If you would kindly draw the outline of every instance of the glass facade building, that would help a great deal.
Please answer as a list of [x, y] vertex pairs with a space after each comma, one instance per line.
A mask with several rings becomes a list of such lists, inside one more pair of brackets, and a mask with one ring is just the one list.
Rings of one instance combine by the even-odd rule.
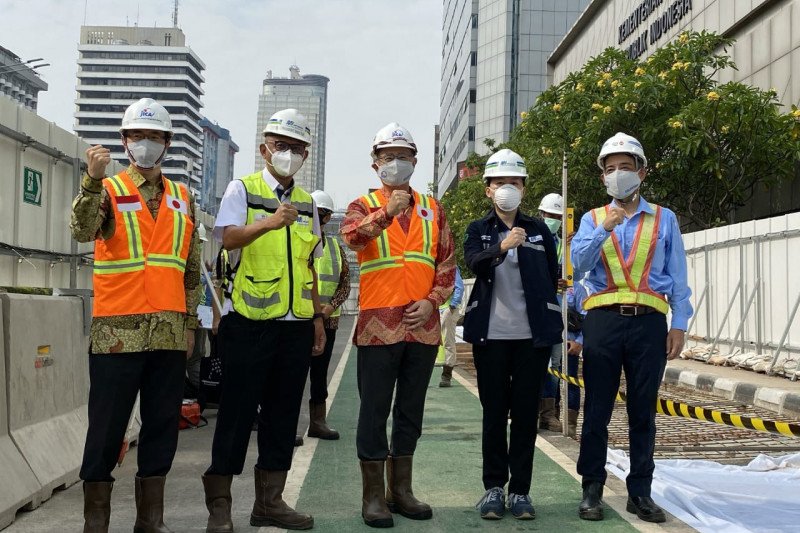
[[204, 117], [199, 123], [203, 130], [202, 194], [199, 202], [202, 210], [213, 215], [217, 214], [223, 195], [228, 183], [234, 178], [234, 159], [239, 150], [238, 145], [232, 140], [229, 129], [224, 128]]
[[484, 141], [490, 139], [499, 144], [508, 140], [510, 132], [520, 120], [520, 113], [530, 108], [538, 96], [548, 85], [547, 59], [558, 44], [589, 3], [589, 0], [444, 0], [440, 128], [439, 179], [437, 189], [439, 196], [456, 184], [464, 161], [470, 152], [487, 153]]
[[309, 192], [324, 188], [327, 98], [328, 77], [318, 75], [301, 75], [298, 66], [291, 66], [289, 78], [273, 77], [270, 70], [264, 80], [259, 100], [255, 141], [256, 145], [254, 166], [255, 172], [264, 168], [264, 160], [258, 148], [263, 142], [263, 130], [271, 116], [277, 111], [289, 108], [294, 108], [307, 118], [312, 136], [312, 143], [309, 149], [309, 155], [305, 163], [295, 176], [295, 183]]

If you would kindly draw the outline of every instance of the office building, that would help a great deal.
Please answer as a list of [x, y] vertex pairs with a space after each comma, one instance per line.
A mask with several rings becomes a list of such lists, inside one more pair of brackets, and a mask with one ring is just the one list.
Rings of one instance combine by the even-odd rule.
[[299, 67], [291, 66], [289, 78], [273, 77], [272, 71], [268, 71], [263, 83], [259, 99], [255, 140], [256, 145], [254, 167], [256, 171], [263, 169], [264, 161], [258, 148], [263, 142], [263, 130], [271, 116], [277, 111], [289, 108], [294, 108], [307, 118], [312, 137], [312, 143], [309, 149], [309, 156], [302, 168], [295, 176], [295, 183], [310, 192], [319, 189], [324, 189], [327, 97], [327, 85], [330, 80], [325, 76], [309, 74], [301, 76]]
[[40, 65], [41, 59], [23, 62], [21, 58], [6, 48], [0, 46], [0, 94], [12, 99], [25, 107], [35, 112], [38, 106], [38, 92], [47, 90], [48, 84], [41, 79], [35, 68]]
[[217, 213], [227, 184], [234, 178], [234, 158], [239, 149], [238, 145], [232, 140], [229, 129], [224, 128], [204, 117], [199, 123], [203, 131], [202, 187], [198, 202], [202, 210], [213, 215]]

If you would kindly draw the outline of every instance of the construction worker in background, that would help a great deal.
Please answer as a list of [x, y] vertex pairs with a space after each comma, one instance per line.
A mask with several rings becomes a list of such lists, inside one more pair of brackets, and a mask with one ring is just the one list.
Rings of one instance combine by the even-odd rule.
[[459, 312], [464, 290], [463, 280], [460, 273], [460, 269], [456, 266], [454, 289], [450, 297], [440, 309], [442, 334], [442, 344], [439, 349], [440, 353], [444, 352], [445, 359], [440, 380], [439, 387], [451, 387], [452, 374], [455, 366], [457, 365], [457, 360], [455, 336], [457, 323], [460, 316]]
[[[557, 432], [562, 432], [559, 406], [560, 402], [559, 385], [559, 379], [547, 373], [542, 389], [542, 393], [539, 408], [539, 428]], [[538, 207], [540, 216], [550, 231], [556, 243], [559, 267], [563, 264], [563, 244], [560, 234], [563, 212], [563, 199], [561, 195], [556, 193], [550, 193], [543, 197]], [[568, 396], [568, 427], [570, 436], [575, 436], [576, 432], [578, 411], [580, 402], [580, 390], [574, 385], [569, 385]], [[568, 375], [577, 377], [581, 343], [577, 341], [578, 337], [576, 332], [568, 331]], [[558, 344], [552, 347], [550, 358], [550, 366], [555, 369], [561, 371], [562, 365], [562, 344]], [[563, 305], [562, 294], [558, 294], [559, 304]], [[568, 305], [573, 306], [569, 303], [575, 299], [568, 296]], [[571, 242], [572, 234], [567, 236], [567, 242]]]
[[[210, 311], [213, 306], [211, 292], [214, 288], [210, 287], [202, 274], [199, 289], [198, 306], [197, 310], [198, 318], [200, 322], [194, 332], [194, 348], [192, 353], [186, 363], [186, 375], [188, 384], [185, 388], [184, 398], [188, 398], [199, 399], [200, 375], [200, 368], [202, 359], [206, 356], [206, 341], [208, 337], [208, 328], [211, 324], [203, 325], [201, 310], [205, 307]], [[202, 257], [202, 249], [208, 241], [205, 225], [198, 223], [197, 228], [198, 239]]]
[[[353, 341], [357, 348], [360, 406], [356, 445], [362, 473], [362, 518], [371, 527], [393, 527], [392, 511], [416, 520], [431, 519], [432, 511], [429, 505], [416, 499], [412, 490], [412, 459], [421, 433], [425, 398], [441, 337], [438, 309], [448, 298], [453, 290], [455, 272], [454, 243], [443, 210], [433, 198], [410, 189], [409, 181], [416, 165], [417, 147], [408, 131], [397, 123], [391, 123], [378, 131], [372, 144], [372, 165], [382, 184], [381, 188], [354, 201], [349, 205], [341, 230], [345, 244], [357, 252], [360, 270], [359, 314]], [[393, 413], [391, 445], [387, 442], [386, 424], [391, 409]], [[387, 487], [384, 495], [384, 465], [387, 473]]]
[[94, 298], [89, 357], [90, 390], [88, 408], [89, 424], [80, 474], [84, 490], [84, 532], [106, 532], [109, 526], [111, 492], [114, 479], [111, 474], [118, 457], [136, 397], [140, 393], [141, 428], [138, 446], [138, 471], [135, 478], [136, 532], [169, 532], [163, 521], [163, 501], [165, 478], [171, 467], [178, 443], [178, 424], [184, 385], [186, 357], [192, 353], [200, 276], [200, 252], [195, 227], [193, 198], [185, 186], [164, 177], [160, 165], [172, 140], [171, 118], [164, 107], [151, 98], [143, 98], [126, 108], [119, 132], [131, 166], [113, 177], [107, 177], [105, 171], [111, 160], [111, 151], [97, 144], [86, 151], [87, 172], [81, 180], [81, 190], [73, 202], [71, 221], [72, 236], [79, 242], [95, 241], [93, 285]]
[[[582, 477], [583, 497], [579, 507], [580, 518], [588, 520], [603, 519], [602, 493], [607, 474], [605, 469], [609, 424], [623, 369], [626, 377], [626, 402], [630, 440], [630, 471], [625, 479], [628, 491], [627, 511], [648, 522], [665, 522], [665, 514], [650, 498], [654, 466], [653, 455], [656, 429], [655, 420], [657, 395], [667, 360], [677, 357], [683, 347], [688, 321], [692, 314], [685, 251], [676, 216], [670, 209], [648, 203], [640, 194], [640, 187], [647, 174], [647, 162], [642, 145], [635, 138], [618, 132], [603, 144], [596, 162], [601, 170], [600, 178], [612, 200], [610, 204], [585, 213], [572, 243], [572, 258], [576, 270], [587, 272], [584, 282], [590, 295], [583, 303], [587, 313], [583, 326], [584, 350], [585, 411], [577, 470]], [[666, 314], [672, 310], [672, 327], [667, 331]]]
[[515, 519], [535, 519], [535, 511], [529, 494], [532, 477], [540, 391], [547, 369], [552, 347], [561, 341], [562, 319], [556, 295], [559, 277], [556, 247], [551, 232], [542, 221], [522, 213], [520, 209], [527, 172], [523, 159], [510, 149], [502, 149], [491, 156], [485, 165], [486, 196], [492, 199], [493, 208], [486, 216], [469, 224], [464, 244], [464, 259], [476, 278], [466, 309], [464, 323], [464, 339], [472, 344], [480, 400], [483, 409], [482, 428], [482, 477], [485, 493], [477, 505], [482, 519], [501, 519], [506, 511], [505, 485], [508, 481], [508, 508]]
[[[307, 436], [327, 440], [339, 440], [339, 433], [327, 425], [326, 414], [326, 401], [328, 396], [327, 379], [329, 365], [334, 345], [342, 305], [348, 298], [350, 291], [350, 282], [349, 269], [345, 252], [334, 235], [326, 235], [323, 230], [322, 248], [323, 252], [322, 256], [315, 259], [315, 267], [319, 282], [319, 294], [325, 328], [326, 342], [322, 355], [312, 358], [309, 375], [310, 387], [309, 409], [310, 423]], [[316, 206], [320, 224], [323, 228], [330, 220], [334, 210], [333, 199], [325, 191], [317, 190], [311, 194]]]
[[263, 170], [231, 182], [225, 192], [215, 224], [214, 236], [229, 252], [234, 271], [230, 307], [220, 323], [218, 348], [224, 361], [222, 391], [212, 449], [212, 463], [203, 477], [206, 503], [209, 513], [207, 532], [232, 532], [230, 489], [233, 475], [242, 473], [251, 431], [258, 407], [258, 458], [255, 468], [255, 501], [250, 519], [252, 526], [273, 526], [289, 529], [310, 529], [314, 519], [289, 507], [282, 497], [291, 460], [303, 392], [312, 355], [321, 355], [325, 344], [322, 308], [319, 299], [314, 259], [321, 256], [319, 220], [310, 194], [295, 184], [293, 177], [307, 159], [311, 136], [306, 118], [293, 108], [274, 113], [263, 130], [264, 140], [259, 149], [267, 164]]

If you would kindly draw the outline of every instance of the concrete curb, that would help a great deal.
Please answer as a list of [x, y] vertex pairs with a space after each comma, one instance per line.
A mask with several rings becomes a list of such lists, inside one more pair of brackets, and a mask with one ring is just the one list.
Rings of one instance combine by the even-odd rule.
[[666, 368], [663, 383], [682, 386], [708, 392], [726, 399], [752, 405], [773, 411], [779, 416], [800, 416], [800, 394], [780, 389], [755, 385], [747, 382], [720, 377], [712, 374], [700, 373], [684, 369]]

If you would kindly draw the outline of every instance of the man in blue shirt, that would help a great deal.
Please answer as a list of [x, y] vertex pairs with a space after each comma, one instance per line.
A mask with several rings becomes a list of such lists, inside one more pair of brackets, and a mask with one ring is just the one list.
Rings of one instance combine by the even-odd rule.
[[459, 312], [464, 290], [463, 280], [460, 273], [460, 269], [456, 267], [454, 290], [449, 300], [440, 308], [441, 318], [442, 335], [443, 349], [445, 353], [445, 360], [439, 387], [451, 387], [452, 372], [457, 363], [455, 341], [455, 332], [460, 313]]
[[[692, 314], [685, 251], [676, 216], [668, 209], [647, 202], [638, 193], [646, 174], [647, 161], [642, 145], [630, 135], [618, 133], [604, 143], [597, 161], [602, 171], [601, 178], [613, 202], [585, 214], [571, 246], [574, 269], [588, 273], [584, 281], [589, 297], [582, 302], [587, 314], [583, 325], [584, 345], [585, 412], [577, 471], [583, 478], [583, 499], [579, 507], [579, 517], [588, 520], [603, 519], [602, 495], [606, 474], [605, 470], [609, 423], [620, 381], [621, 371], [625, 370], [630, 442], [630, 471], [626, 480], [628, 494], [627, 511], [648, 522], [665, 522], [665, 514], [651, 499], [650, 492], [654, 468], [655, 416], [657, 396], [667, 360], [676, 358], [683, 347], [688, 321]], [[671, 328], [667, 330], [667, 313], [671, 311]]]

